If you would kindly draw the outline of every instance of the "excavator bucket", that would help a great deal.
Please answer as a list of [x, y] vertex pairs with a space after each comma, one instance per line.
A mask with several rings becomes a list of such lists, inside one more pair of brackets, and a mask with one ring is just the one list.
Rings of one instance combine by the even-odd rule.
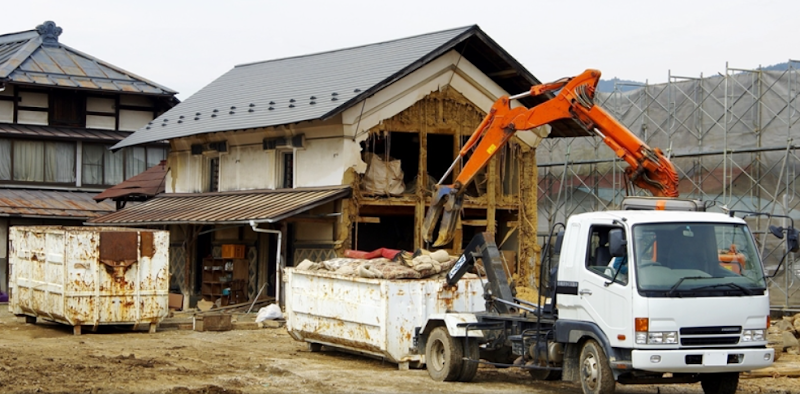
[[439, 224], [439, 233], [437, 238], [433, 245], [435, 247], [441, 246], [447, 244], [453, 239], [455, 227], [463, 204], [463, 197], [457, 194], [457, 190], [451, 186], [447, 185], [437, 185], [436, 190], [430, 207], [423, 223], [422, 233], [423, 237], [426, 242], [431, 242], [433, 238], [433, 233], [438, 222]]

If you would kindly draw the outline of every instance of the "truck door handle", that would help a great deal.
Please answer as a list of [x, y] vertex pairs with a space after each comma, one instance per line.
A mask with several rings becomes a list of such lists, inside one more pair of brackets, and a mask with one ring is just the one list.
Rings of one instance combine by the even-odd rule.
[[592, 295], [592, 291], [589, 289], [583, 289], [579, 291], [579, 295], [583, 296], [584, 295]]

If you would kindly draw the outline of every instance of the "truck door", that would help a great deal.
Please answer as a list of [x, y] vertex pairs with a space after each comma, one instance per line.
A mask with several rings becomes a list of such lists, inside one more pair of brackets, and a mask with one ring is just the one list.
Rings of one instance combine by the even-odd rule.
[[623, 263], [622, 258], [615, 259], [611, 257], [608, 247], [608, 231], [616, 227], [609, 225], [591, 225], [589, 232], [589, 237], [585, 252], [585, 261], [578, 278], [578, 298], [577, 303], [578, 315], [581, 320], [595, 322], [606, 334], [613, 345], [622, 345], [616, 339], [619, 334], [630, 336], [630, 329], [632, 322], [631, 313], [631, 285], [628, 277], [627, 260]]

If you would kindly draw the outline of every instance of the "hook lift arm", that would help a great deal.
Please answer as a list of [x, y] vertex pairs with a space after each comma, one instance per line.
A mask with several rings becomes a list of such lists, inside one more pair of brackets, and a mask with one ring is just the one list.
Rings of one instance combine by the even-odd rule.
[[[600, 78], [600, 71], [590, 69], [577, 76], [534, 86], [527, 92], [512, 96], [502, 96], [493, 105], [484, 119], [460, 151], [458, 156], [437, 185], [430, 208], [423, 223], [423, 237], [428, 243], [432, 240], [435, 227], [440, 218], [439, 235], [433, 246], [441, 246], [451, 241], [454, 235], [455, 226], [463, 204], [463, 192], [474, 177], [517, 131], [528, 130], [562, 119], [572, 118], [597, 135], [622, 159], [630, 166], [625, 170], [627, 182], [649, 191], [652, 195], [662, 197], [678, 197], [678, 176], [673, 166], [660, 149], [652, 149], [604, 110], [594, 104], [595, 89]], [[522, 106], [511, 108], [512, 100], [560, 90], [555, 97], [531, 108]], [[474, 152], [461, 171], [452, 185], [441, 185], [458, 161], [474, 148]]]

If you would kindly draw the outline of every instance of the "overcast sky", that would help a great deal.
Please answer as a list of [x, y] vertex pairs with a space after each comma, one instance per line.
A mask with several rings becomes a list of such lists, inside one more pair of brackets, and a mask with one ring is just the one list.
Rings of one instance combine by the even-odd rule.
[[797, 40], [800, 0], [723, 1], [687, 0], [653, 1], [593, 1], [587, 0], [529, 1], [349, 0], [308, 1], [202, 0], [66, 1], [27, 0], [14, 6], [16, 11], [3, 18], [0, 34], [32, 29], [50, 19], [63, 29], [60, 42], [179, 92], [182, 101], [238, 64], [314, 53], [373, 43], [476, 24], [543, 82], [578, 74], [588, 67], [602, 70], [604, 79], [618, 78], [655, 83], [665, 82], [672, 75], [695, 77], [724, 73], [727, 61], [731, 68], [751, 69], [800, 58]]

